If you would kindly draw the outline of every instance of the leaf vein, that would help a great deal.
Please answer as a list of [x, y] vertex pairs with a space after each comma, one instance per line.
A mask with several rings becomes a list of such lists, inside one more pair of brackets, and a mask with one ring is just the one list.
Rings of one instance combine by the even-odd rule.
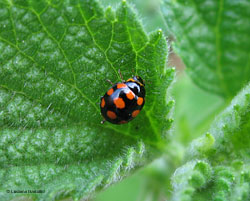
[[80, 4], [79, 0], [78, 1], [78, 8], [80, 11], [82, 17], [85, 23], [85, 25], [89, 33], [92, 38], [94, 43], [104, 54], [108, 62], [116, 74], [118, 78], [120, 78], [118, 72], [115, 68], [112, 63], [109, 59], [106, 53], [107, 52], [103, 50], [97, 43], [95, 39], [94, 35], [91, 30], [86, 19], [82, 10]]

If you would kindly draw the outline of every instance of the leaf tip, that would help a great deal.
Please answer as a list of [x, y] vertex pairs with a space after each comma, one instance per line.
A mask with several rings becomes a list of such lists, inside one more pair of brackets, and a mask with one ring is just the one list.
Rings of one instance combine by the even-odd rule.
[[212, 135], [208, 132], [209, 133], [206, 133], [203, 137], [199, 138], [192, 143], [191, 146], [190, 150], [192, 155], [201, 154], [203, 154], [209, 152], [212, 148], [214, 146], [215, 140], [214, 136]]
[[122, 0], [122, 5], [125, 6], [127, 5], [127, 1], [126, 0]]
[[111, 22], [115, 20], [115, 15], [114, 11], [113, 11], [111, 6], [108, 6], [106, 9], [105, 13], [105, 17]]
[[157, 32], [159, 35], [162, 35], [163, 33], [162, 29], [158, 29]]

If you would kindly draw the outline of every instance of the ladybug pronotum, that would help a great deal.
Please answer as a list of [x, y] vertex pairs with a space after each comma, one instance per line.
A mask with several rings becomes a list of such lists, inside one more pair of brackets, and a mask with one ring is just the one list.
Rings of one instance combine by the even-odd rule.
[[135, 118], [139, 113], [143, 107], [145, 102], [145, 84], [141, 77], [137, 76], [133, 76], [135, 77], [131, 78], [124, 82], [114, 84], [105, 94], [101, 99], [100, 107], [101, 109], [101, 113], [105, 120], [110, 122], [114, 124], [123, 124], [128, 122]]

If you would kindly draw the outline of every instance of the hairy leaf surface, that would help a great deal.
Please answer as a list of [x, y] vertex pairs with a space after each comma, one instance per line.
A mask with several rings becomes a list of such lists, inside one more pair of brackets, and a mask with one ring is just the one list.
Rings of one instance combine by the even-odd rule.
[[250, 136], [249, 132], [250, 128], [250, 84], [248, 84], [233, 100], [230, 106], [216, 118], [209, 131], [202, 137], [194, 141], [189, 148], [189, 152], [188, 156], [190, 160], [183, 166], [177, 169], [172, 179], [174, 191], [173, 196], [173, 200], [215, 200], [228, 201], [241, 200], [243, 201], [250, 200], [250, 159], [249, 155], [250, 151]]
[[[131, 168], [143, 165], [156, 156], [158, 151], [164, 144], [167, 132], [171, 125], [172, 120], [167, 117], [174, 102], [166, 99], [169, 95], [167, 90], [173, 78], [174, 73], [172, 69], [165, 70], [167, 47], [165, 39], [161, 31], [157, 31], [147, 36], [137, 18], [124, 0], [114, 12], [110, 7], [104, 11], [97, 2], [92, 0], [66, 1], [22, 1], [0, 0], [0, 182], [0, 197], [4, 200], [8, 200], [16, 196], [28, 196], [32, 199], [43, 200], [54, 200], [71, 197], [76, 200], [88, 197], [96, 188], [100, 189], [109, 185], [128, 173]], [[99, 105], [100, 98], [110, 86], [106, 79], [116, 82], [121, 81], [118, 70], [120, 69], [125, 79], [137, 74], [146, 80], [146, 104], [143, 110], [137, 118], [128, 124], [123, 125], [99, 124], [102, 119], [100, 114]], [[44, 190], [44, 193], [8, 193], [7, 190]]]
[[250, 79], [250, 19], [250, 4], [248, 0], [189, 0], [185, 1], [181, 0], [163, 0], [162, 12], [169, 29], [173, 33], [176, 38], [175, 48], [177, 52], [182, 58], [187, 67], [188, 72], [195, 83], [204, 89], [220, 95], [226, 98], [232, 98]]

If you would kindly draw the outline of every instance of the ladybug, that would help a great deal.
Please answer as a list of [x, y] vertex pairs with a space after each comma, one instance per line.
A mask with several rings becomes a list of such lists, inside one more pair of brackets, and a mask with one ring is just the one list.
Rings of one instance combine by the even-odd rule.
[[123, 124], [128, 122], [135, 118], [139, 114], [143, 107], [145, 102], [145, 84], [141, 77], [137, 76], [133, 76], [133, 77], [124, 82], [114, 84], [105, 94], [101, 99], [100, 105], [101, 113], [105, 120], [101, 121], [103, 122], [108, 121], [114, 124]]

